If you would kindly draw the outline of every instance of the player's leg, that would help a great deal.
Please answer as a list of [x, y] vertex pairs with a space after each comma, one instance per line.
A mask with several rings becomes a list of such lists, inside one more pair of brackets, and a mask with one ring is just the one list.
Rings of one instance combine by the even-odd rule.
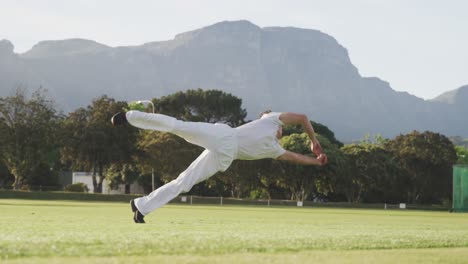
[[176, 119], [172, 117], [160, 114], [152, 114], [136, 111], [130, 111], [126, 113], [126, 120], [132, 125], [144, 129], [148, 129], [166, 132], [170, 132], [183, 138], [189, 142], [214, 151], [222, 144], [222, 138], [233, 133], [232, 128], [226, 125], [220, 124], [215, 124], [200, 122], [187, 122]]
[[175, 125], [178, 120], [172, 117], [160, 114], [151, 114], [143, 112], [137, 111], [129, 111], [125, 113], [126, 120], [133, 126], [144, 129], [155, 130], [163, 132], [170, 132], [174, 129]]
[[191, 165], [174, 180], [162, 186], [146, 196], [134, 200], [136, 207], [141, 214], [145, 215], [161, 207], [176, 197], [183, 192], [188, 192], [195, 184], [207, 179], [216, 173], [219, 169], [217, 157], [215, 153], [208, 150], [205, 150]]

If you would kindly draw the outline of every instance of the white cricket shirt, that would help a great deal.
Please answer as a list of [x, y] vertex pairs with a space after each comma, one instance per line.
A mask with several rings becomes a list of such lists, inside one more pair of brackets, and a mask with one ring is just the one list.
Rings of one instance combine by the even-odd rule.
[[238, 150], [237, 159], [246, 160], [250, 160], [267, 158], [271, 158], [275, 159], [286, 152], [280, 144], [276, 136], [278, 130], [284, 124], [279, 118], [281, 113], [272, 112], [264, 115], [261, 118], [236, 128], [237, 132]]

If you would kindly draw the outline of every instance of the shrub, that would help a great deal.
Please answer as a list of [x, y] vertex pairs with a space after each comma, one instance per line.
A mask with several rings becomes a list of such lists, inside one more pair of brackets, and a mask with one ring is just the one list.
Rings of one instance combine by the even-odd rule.
[[88, 192], [89, 190], [86, 184], [82, 183], [74, 183], [76, 184], [71, 184], [67, 185], [64, 189], [64, 191], [71, 192]]
[[264, 189], [257, 189], [250, 192], [250, 199], [269, 199], [269, 195], [267, 191]]

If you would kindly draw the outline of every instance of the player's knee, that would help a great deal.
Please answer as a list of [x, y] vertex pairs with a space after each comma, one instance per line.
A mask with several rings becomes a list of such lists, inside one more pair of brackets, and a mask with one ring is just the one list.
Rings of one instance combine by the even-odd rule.
[[193, 185], [192, 181], [185, 179], [176, 179], [176, 184], [179, 188], [180, 192], [186, 192], [190, 191], [194, 184]]

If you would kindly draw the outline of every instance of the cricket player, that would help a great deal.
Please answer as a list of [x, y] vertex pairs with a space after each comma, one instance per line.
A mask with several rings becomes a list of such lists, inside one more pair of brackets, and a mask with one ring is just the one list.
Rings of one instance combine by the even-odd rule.
[[[130, 201], [135, 223], [145, 223], [144, 216], [161, 207], [182, 193], [187, 192], [196, 184], [207, 179], [219, 171], [226, 171], [234, 159], [247, 160], [254, 160], [268, 158], [286, 161], [303, 165], [317, 165], [322, 166], [327, 163], [327, 157], [316, 137], [315, 132], [306, 115], [294, 113], [283, 113], [267, 111], [262, 113], [259, 119], [235, 128], [219, 123], [214, 124], [201, 122], [189, 122], [178, 120], [172, 117], [160, 114], [153, 114], [138, 111], [118, 112], [111, 119], [113, 126], [124, 125], [128, 123], [135, 127], [172, 133], [183, 138], [189, 142], [205, 148], [199, 157], [184, 171], [174, 180], [153, 191], [149, 195]], [[282, 136], [282, 126], [301, 124], [311, 140], [310, 147], [316, 158], [285, 150], [278, 141]]]

